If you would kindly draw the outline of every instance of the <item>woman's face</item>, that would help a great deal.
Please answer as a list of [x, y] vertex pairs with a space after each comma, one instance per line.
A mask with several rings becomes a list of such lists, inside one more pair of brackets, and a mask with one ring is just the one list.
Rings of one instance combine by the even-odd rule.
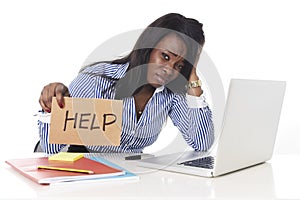
[[181, 70], [184, 66], [184, 58], [187, 52], [187, 48], [185, 44], [182, 39], [175, 34], [169, 34], [162, 39], [155, 47], [150, 54], [150, 57], [147, 72], [147, 79], [148, 83], [155, 87], [159, 87], [168, 83], [177, 78]]

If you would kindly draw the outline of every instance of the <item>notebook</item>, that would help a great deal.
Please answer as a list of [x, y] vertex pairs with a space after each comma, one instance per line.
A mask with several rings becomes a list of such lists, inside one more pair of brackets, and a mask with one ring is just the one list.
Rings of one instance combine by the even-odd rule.
[[141, 160], [138, 165], [142, 167], [176, 172], [207, 177], [213, 177], [222, 175], [265, 162], [272, 157], [284, 96], [286, 85], [285, 81], [233, 79], [230, 82], [221, 131], [219, 135], [213, 148], [206, 152], [188, 151], [159, 156]]
[[[48, 160], [48, 157], [40, 157], [36, 158], [29, 158], [15, 159], [7, 160], [6, 163], [13, 167], [13, 168], [26, 177], [40, 184], [45, 185], [53, 184], [61, 182], [67, 182], [84, 180], [102, 178], [106, 178], [114, 176], [120, 176], [125, 174], [125, 171], [119, 168], [116, 168], [104, 163], [98, 161], [98, 160], [86, 158], [85, 157], [73, 162], [67, 161], [56, 161]], [[68, 171], [53, 170], [45, 169], [38, 169], [38, 166], [47, 166], [59, 168], [64, 168], [82, 170], [88, 170], [93, 172], [93, 174]]]
[[101, 182], [120, 181], [128, 181], [132, 182], [133, 181], [137, 181], [140, 179], [138, 175], [112, 162], [105, 159], [100, 156], [96, 155], [98, 153], [90, 153], [84, 155], [91, 159], [102, 163], [121, 170], [125, 172], [123, 175], [114, 176], [95, 178], [91, 178], [83, 180], [79, 180], [60, 182], [55, 184], [55, 185], [59, 185], [64, 184], [62, 185], [69, 184], [83, 183], [85, 184], [97, 182]]

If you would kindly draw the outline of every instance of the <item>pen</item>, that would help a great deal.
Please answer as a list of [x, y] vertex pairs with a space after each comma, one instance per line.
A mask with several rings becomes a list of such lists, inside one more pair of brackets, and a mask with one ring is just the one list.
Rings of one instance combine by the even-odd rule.
[[125, 160], [140, 160], [141, 159], [141, 155], [132, 155], [131, 156], [127, 156], [126, 155]]
[[90, 170], [84, 170], [69, 168], [56, 167], [48, 166], [39, 166], [36, 168], [40, 169], [53, 170], [63, 171], [76, 172], [81, 173], [94, 174], [94, 172]]

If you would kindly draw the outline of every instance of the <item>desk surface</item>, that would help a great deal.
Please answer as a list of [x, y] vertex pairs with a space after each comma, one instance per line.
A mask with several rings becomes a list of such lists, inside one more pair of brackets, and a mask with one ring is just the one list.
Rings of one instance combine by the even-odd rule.
[[41, 186], [22, 176], [1, 160], [0, 169], [1, 185], [0, 199], [67, 199], [68, 197], [74, 199], [98, 199], [102, 197], [105, 199], [184, 199], [215, 198], [213, 199], [236, 198], [240, 199], [245, 198], [259, 199], [273, 198], [289, 199], [300, 198], [300, 192], [299, 188], [300, 182], [300, 155], [274, 155], [272, 159], [265, 163], [216, 178], [206, 178], [176, 173], [145, 169], [137, 166], [135, 161], [126, 161], [122, 159], [114, 157], [107, 157], [112, 161], [138, 174], [141, 180], [132, 180], [112, 182], [104, 182], [80, 183], [51, 186]]

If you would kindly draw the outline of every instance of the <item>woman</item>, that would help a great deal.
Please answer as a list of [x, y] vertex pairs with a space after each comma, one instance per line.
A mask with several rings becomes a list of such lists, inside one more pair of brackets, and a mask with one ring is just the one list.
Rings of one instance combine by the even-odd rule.
[[[64, 106], [64, 96], [83, 98], [123, 99], [122, 131], [120, 146], [71, 146], [68, 151], [101, 152], [141, 152], [147, 146], [151, 145], [157, 138], [164, 124], [169, 116], [175, 126], [179, 129], [187, 143], [196, 150], [203, 151], [209, 149], [214, 140], [214, 131], [211, 111], [205, 101], [199, 78], [196, 73], [196, 67], [205, 40], [202, 25], [196, 20], [174, 13], [170, 13], [159, 18], [149, 25], [143, 32], [137, 41], [132, 51], [125, 57], [111, 61], [103, 61], [84, 67], [70, 85], [69, 89], [61, 83], [51, 83], [43, 88], [39, 101], [44, 112], [51, 112], [51, 97], [56, 96], [57, 102], [60, 107]], [[47, 153], [57, 153], [66, 145], [60, 144], [49, 144], [48, 135], [49, 124], [39, 121], [39, 130], [42, 149]]]

